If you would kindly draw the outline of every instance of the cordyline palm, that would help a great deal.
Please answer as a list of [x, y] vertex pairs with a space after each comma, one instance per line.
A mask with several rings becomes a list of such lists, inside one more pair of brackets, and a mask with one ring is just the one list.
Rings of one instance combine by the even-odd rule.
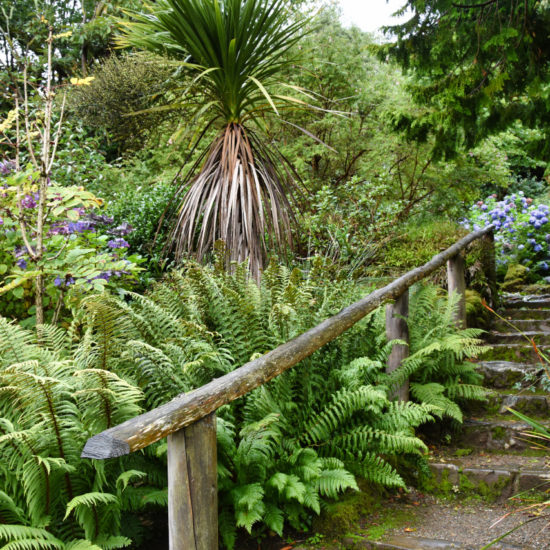
[[286, 102], [304, 103], [291, 97], [271, 93], [277, 76], [289, 61], [286, 54], [299, 38], [304, 23], [290, 20], [285, 8], [286, 0], [159, 0], [147, 14], [133, 14], [133, 21], [125, 24], [121, 45], [137, 47], [179, 59], [189, 72], [195, 73], [192, 89], [201, 91], [192, 96], [188, 93], [180, 105], [194, 109], [193, 125], [206, 120], [206, 129], [215, 125], [221, 128], [215, 139], [208, 145], [176, 194], [183, 200], [175, 209], [175, 222], [168, 241], [178, 259], [187, 251], [194, 251], [200, 260], [218, 239], [224, 240], [232, 262], [249, 259], [252, 272], [258, 278], [266, 256], [267, 238], [280, 249], [291, 242], [291, 206], [288, 196], [293, 179], [291, 170], [277, 151], [267, 147], [261, 135], [267, 113], [279, 113], [277, 107]]

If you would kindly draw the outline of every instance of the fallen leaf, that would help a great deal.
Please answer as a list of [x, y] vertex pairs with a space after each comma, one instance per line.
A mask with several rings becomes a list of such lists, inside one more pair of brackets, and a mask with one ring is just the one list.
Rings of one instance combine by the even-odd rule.
[[403, 530], [406, 532], [415, 532], [416, 530], [416, 528], [410, 528], [408, 527]]

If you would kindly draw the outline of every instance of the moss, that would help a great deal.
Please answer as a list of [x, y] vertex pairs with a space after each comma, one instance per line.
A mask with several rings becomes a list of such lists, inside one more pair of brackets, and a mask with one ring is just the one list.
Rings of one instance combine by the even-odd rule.
[[449, 479], [449, 470], [442, 470], [437, 478], [434, 474], [429, 478], [424, 480], [419, 488], [424, 492], [446, 497], [452, 494], [455, 486]]
[[489, 502], [494, 502], [500, 498], [504, 490], [508, 485], [510, 483], [510, 479], [506, 477], [501, 477], [496, 483], [490, 484], [483, 482], [478, 483], [475, 487], [476, 493], [480, 495], [483, 499]]
[[544, 294], [550, 294], [550, 285], [543, 285], [531, 284], [533, 285], [528, 285], [522, 288], [522, 292], [529, 294], [541, 295]]
[[520, 264], [511, 264], [508, 268], [506, 274], [504, 278], [504, 282], [514, 281], [519, 279], [526, 282], [529, 272], [527, 267]]
[[[506, 346], [498, 347], [494, 346], [481, 355], [480, 359], [484, 361], [496, 360], [503, 361], [519, 362], [528, 363], [537, 359], [534, 349], [528, 345], [523, 346], [516, 346], [518, 347]], [[548, 352], [548, 346], [544, 346], [541, 351]]]
[[467, 318], [467, 327], [483, 328], [487, 329], [492, 321], [490, 313], [484, 306], [482, 297], [476, 290], [467, 289], [465, 293], [466, 310]]
[[456, 449], [454, 453], [454, 456], [459, 457], [470, 456], [468, 455], [472, 454], [473, 450], [472, 448], [466, 448], [462, 449]]
[[372, 524], [367, 526], [363, 531], [364, 535], [370, 540], [375, 541], [380, 540], [388, 530], [394, 529], [406, 525], [413, 524], [416, 517], [416, 511], [411, 508], [402, 508], [398, 509], [392, 508], [386, 508], [375, 518]]
[[507, 438], [506, 437], [506, 429], [500, 426], [496, 426], [491, 429], [492, 438], [498, 440]]
[[312, 527], [313, 532], [329, 536], [338, 536], [355, 529], [361, 518], [367, 517], [382, 506], [384, 494], [381, 490], [366, 482], [359, 482], [360, 492], [349, 494], [339, 501], [327, 504], [320, 516], [314, 519]]
[[511, 292], [520, 290], [525, 284], [529, 276], [529, 271], [525, 266], [518, 264], [513, 264], [508, 267], [507, 272], [505, 276], [504, 281], [501, 285], [501, 291]]

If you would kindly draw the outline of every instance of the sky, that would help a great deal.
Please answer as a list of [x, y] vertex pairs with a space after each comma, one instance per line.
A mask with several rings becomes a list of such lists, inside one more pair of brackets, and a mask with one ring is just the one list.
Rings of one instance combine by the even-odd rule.
[[342, 20], [345, 25], [355, 24], [365, 31], [374, 32], [378, 30], [381, 26], [394, 24], [401, 21], [400, 19], [391, 17], [391, 14], [398, 10], [405, 4], [405, 0], [375, 0], [339, 0], [343, 13]]

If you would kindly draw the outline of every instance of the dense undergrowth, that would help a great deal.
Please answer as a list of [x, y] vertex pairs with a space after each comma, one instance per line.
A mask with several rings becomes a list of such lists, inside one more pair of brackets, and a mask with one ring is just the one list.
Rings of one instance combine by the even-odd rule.
[[[125, 458], [101, 462], [78, 458], [87, 437], [205, 383], [276, 347], [341, 309], [368, 289], [343, 283], [327, 285], [322, 260], [315, 260], [307, 274], [271, 263], [258, 288], [242, 265], [231, 275], [222, 270], [191, 264], [154, 286], [146, 296], [126, 292], [122, 298], [106, 294], [84, 298], [80, 314], [68, 330], [46, 326], [37, 335], [2, 319], [0, 337], [2, 409], [1, 470], [0, 539], [11, 548], [35, 548], [117, 548], [142, 539], [144, 528], [138, 520], [148, 508], [166, 504], [165, 442]], [[285, 526], [304, 529], [325, 504], [347, 490], [357, 490], [356, 477], [387, 487], [404, 487], [400, 467], [420, 460], [427, 448], [415, 435], [415, 427], [445, 415], [460, 421], [459, 398], [482, 398], [472, 366], [463, 360], [479, 352], [478, 330], [456, 330], [452, 315], [455, 302], [440, 297], [434, 287], [420, 287], [412, 294], [411, 357], [389, 377], [383, 368], [392, 344], [385, 341], [382, 310], [374, 312], [335, 341], [273, 381], [218, 411], [220, 535], [226, 547], [233, 549], [238, 527], [260, 537], [266, 529], [282, 534]], [[409, 376], [414, 403], [391, 401], [392, 390]]]
[[[82, 15], [62, 0], [16, 0], [0, 26], [0, 81], [7, 83], [0, 98], [0, 444], [0, 547], [12, 550], [56, 549], [91, 550], [146, 544], [154, 514], [166, 515], [166, 442], [161, 442], [128, 457], [102, 462], [79, 458], [88, 437], [219, 377], [312, 327], [371, 290], [370, 284], [413, 269], [456, 241], [467, 230], [456, 222], [468, 213], [472, 224], [496, 220], [501, 224], [497, 245], [500, 277], [511, 264], [509, 287], [546, 276], [550, 263], [545, 171], [540, 145], [546, 143], [544, 131], [516, 120], [482, 132], [475, 143], [453, 138], [454, 150], [442, 156], [437, 112], [412, 93], [415, 77], [388, 60], [373, 35], [340, 24], [334, 7], [326, 6], [306, 22], [306, 1], [188, 1], [197, 17], [185, 17], [176, 9], [180, 31], [202, 21], [212, 32], [192, 32], [166, 57], [164, 34], [156, 56], [112, 51], [118, 18], [144, 8], [141, 0], [87, 3]], [[463, 400], [485, 398], [470, 359], [482, 352], [479, 329], [457, 330], [453, 316], [456, 299], [442, 294], [440, 272], [431, 281], [437, 286], [420, 286], [411, 291], [409, 357], [389, 376], [384, 369], [393, 344], [386, 341], [383, 309], [374, 312], [336, 340], [273, 381], [218, 411], [220, 538], [227, 548], [235, 547], [240, 533], [261, 540], [265, 533], [307, 528], [317, 514], [362, 483], [395, 489], [414, 481], [425, 468], [425, 444], [415, 433], [421, 424], [443, 420], [461, 423]], [[263, 136], [259, 156], [227, 167], [255, 166], [257, 177], [276, 173], [296, 181], [291, 247], [274, 247], [277, 223], [249, 232], [262, 242], [261, 266], [272, 260], [256, 285], [245, 266], [230, 266], [217, 248], [205, 250], [205, 266], [186, 258], [176, 263], [170, 247], [178, 207], [207, 153], [198, 143], [212, 141], [220, 127], [216, 108], [231, 103], [227, 83], [249, 95], [238, 108], [255, 103], [258, 109], [240, 120], [251, 128], [239, 136]], [[304, 24], [305, 33], [275, 55], [265, 80], [257, 78], [268, 60], [255, 46], [243, 47], [253, 33], [241, 25], [241, 8], [289, 8], [287, 14], [276, 13], [282, 31]], [[197, 64], [186, 65], [189, 46], [206, 35], [248, 67], [238, 70], [214, 57], [196, 74]], [[468, 254], [467, 275], [473, 289], [467, 295], [470, 316], [480, 320], [487, 283], [482, 275], [480, 250]], [[223, 25], [208, 26], [232, 8], [240, 39], [229, 46]], [[274, 195], [267, 194], [264, 202], [249, 207], [230, 229], [248, 228]], [[217, 231], [200, 214], [187, 238], [202, 234], [209, 243]], [[402, 383], [409, 381], [411, 402], [401, 404], [392, 398]], [[222, 189], [215, 159], [204, 185]], [[257, 32], [257, 46], [265, 45], [268, 33]], [[183, 0], [153, 3], [167, 9]], [[215, 2], [217, 16], [203, 18]], [[143, 30], [146, 47], [151, 38], [145, 21]], [[235, 124], [234, 111], [225, 122]]]

